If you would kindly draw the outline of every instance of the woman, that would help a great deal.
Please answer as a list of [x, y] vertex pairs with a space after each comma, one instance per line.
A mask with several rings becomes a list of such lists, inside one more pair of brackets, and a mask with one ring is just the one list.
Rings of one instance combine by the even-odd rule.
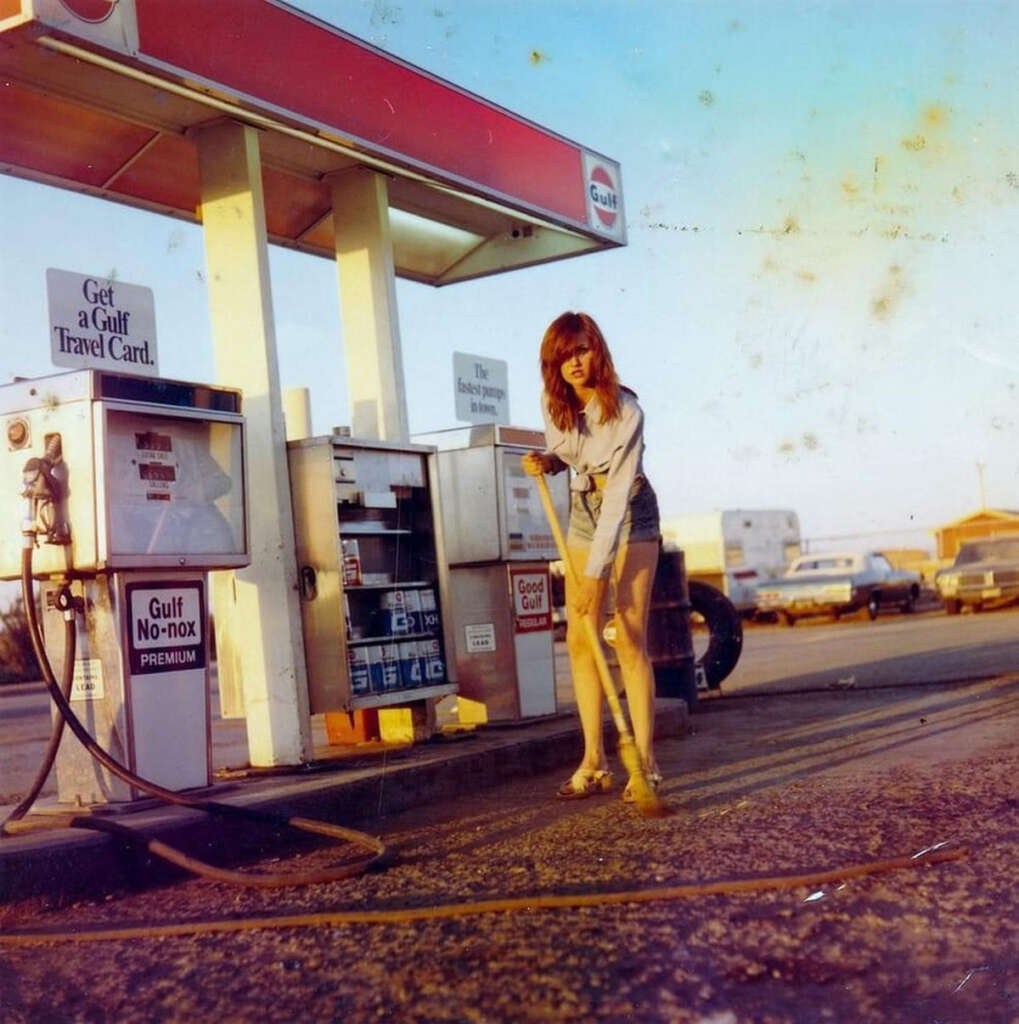
[[[595, 321], [587, 314], [566, 312], [547, 328], [540, 348], [547, 451], [524, 455], [524, 469], [533, 476], [573, 469], [567, 548], [578, 582], [573, 586], [567, 573], [567, 645], [584, 740], [583, 761], [557, 794], [565, 798], [581, 798], [612, 789], [603, 741], [603, 691], [582, 624], [583, 616], [593, 616], [597, 631], [610, 575], [616, 591], [615, 648], [623, 679], [634, 736], [650, 784], [656, 788], [661, 779], [652, 749], [654, 722], [654, 677], [645, 646], [651, 592], [660, 546], [659, 516], [655, 493], [643, 473], [643, 415], [633, 392], [620, 385], [605, 341]], [[634, 799], [628, 783], [622, 799]]]

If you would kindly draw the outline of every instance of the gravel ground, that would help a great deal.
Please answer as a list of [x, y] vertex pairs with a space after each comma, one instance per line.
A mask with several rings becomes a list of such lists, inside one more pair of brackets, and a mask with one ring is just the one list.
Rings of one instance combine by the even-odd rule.
[[[346, 882], [294, 890], [242, 890], [199, 880], [145, 892], [111, 894], [84, 902], [29, 901], [0, 908], [0, 928], [85, 927], [348, 909], [425, 906], [474, 899], [644, 889], [719, 879], [805, 873], [914, 853], [941, 841], [969, 851], [965, 859], [817, 887], [577, 909], [533, 910], [442, 920], [242, 931], [224, 934], [3, 949], [0, 970], [0, 1019], [11, 1024], [32, 1021], [663, 1021], [738, 1024], [745, 1022], [1019, 1022], [1019, 934], [1014, 859], [1019, 823], [1016, 683], [928, 698], [847, 694], [812, 703], [773, 700], [697, 717], [698, 735], [663, 744], [664, 795], [679, 811], [664, 820], [640, 820], [613, 796], [569, 803], [547, 799], [559, 777], [530, 778], [443, 806], [420, 809], [379, 824], [396, 858], [387, 870]], [[329, 849], [295, 857], [302, 867], [336, 859]]]

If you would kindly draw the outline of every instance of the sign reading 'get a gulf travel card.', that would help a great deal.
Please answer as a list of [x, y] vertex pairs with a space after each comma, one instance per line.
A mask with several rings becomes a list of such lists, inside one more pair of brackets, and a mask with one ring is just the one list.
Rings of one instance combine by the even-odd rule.
[[101, 369], [136, 375], [158, 376], [158, 367], [153, 293], [149, 288], [116, 280], [84, 275], [49, 267], [46, 274], [50, 322], [51, 359], [54, 365], [78, 369]]

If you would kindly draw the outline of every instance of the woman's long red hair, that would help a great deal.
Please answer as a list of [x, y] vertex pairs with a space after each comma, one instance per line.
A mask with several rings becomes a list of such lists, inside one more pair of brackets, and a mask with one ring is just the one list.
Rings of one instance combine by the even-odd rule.
[[619, 381], [605, 340], [596, 322], [586, 313], [565, 312], [555, 319], [544, 332], [540, 352], [542, 377], [551, 419], [561, 431], [576, 427], [582, 406], [573, 389], [562, 377], [561, 368], [564, 361], [571, 357], [580, 344], [585, 343], [592, 353], [592, 367], [593, 383], [602, 412], [602, 423], [619, 418], [621, 406]]

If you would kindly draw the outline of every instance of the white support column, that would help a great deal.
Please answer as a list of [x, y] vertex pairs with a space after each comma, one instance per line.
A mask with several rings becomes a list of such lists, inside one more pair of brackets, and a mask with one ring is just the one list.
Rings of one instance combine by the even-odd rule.
[[341, 172], [330, 178], [345, 357], [347, 363], [352, 432], [355, 437], [407, 442], [409, 436], [395, 287], [395, 274], [388, 210], [387, 178], [377, 172], [360, 168]]
[[285, 391], [283, 397], [283, 408], [287, 441], [304, 439], [310, 437], [312, 432], [310, 402], [310, 390], [306, 387], [292, 387]]
[[234, 573], [213, 573], [213, 595], [221, 689], [242, 692], [251, 764], [258, 766], [294, 764], [310, 759], [312, 752], [307, 684], [297, 584], [297, 569], [270, 281], [258, 136], [257, 130], [230, 120], [198, 128], [192, 135], [198, 149], [201, 180], [201, 214], [206, 254], [208, 291], [218, 381], [242, 389], [247, 428], [249, 522], [252, 565]]

